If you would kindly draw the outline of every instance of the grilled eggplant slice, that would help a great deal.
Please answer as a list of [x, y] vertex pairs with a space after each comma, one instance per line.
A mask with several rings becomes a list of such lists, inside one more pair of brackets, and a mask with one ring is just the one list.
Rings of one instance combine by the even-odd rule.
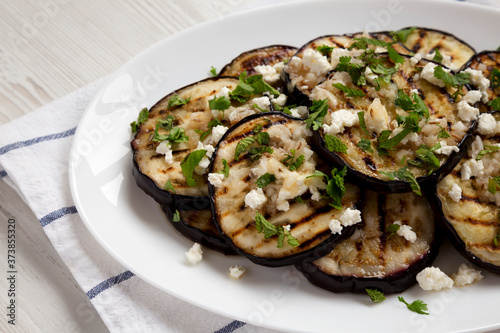
[[250, 75], [260, 74], [264, 76], [264, 80], [275, 87], [281, 89], [283, 86], [283, 82], [281, 79], [281, 74], [284, 67], [284, 63], [294, 55], [297, 50], [295, 47], [286, 45], [270, 45], [272, 46], [263, 47], [247, 51], [234, 58], [231, 62], [223, 67], [218, 76], [232, 76], [239, 77], [245, 70]]
[[[450, 33], [434, 29], [419, 27], [410, 27], [399, 30], [401, 31], [405, 30], [409, 32], [405, 41], [400, 41], [412, 52], [430, 60], [434, 60], [453, 70], [457, 70], [467, 63], [472, 56], [476, 53], [472, 46]], [[438, 54], [435, 53], [438, 49]]]
[[[358, 38], [367, 38], [390, 43], [394, 41], [387, 33], [381, 32], [379, 33], [360, 33], [340, 35], [331, 35], [321, 36], [310, 41], [303, 45], [290, 60], [285, 67], [284, 74], [287, 87], [288, 96], [300, 104], [309, 102], [309, 96], [313, 88], [324, 79], [328, 72], [334, 69], [338, 65], [340, 57], [344, 56], [357, 57], [363, 54], [364, 50], [355, 47], [351, 50], [347, 50]], [[392, 46], [398, 52], [404, 54], [410, 53], [405, 47], [398, 43]], [[368, 48], [376, 52], [386, 52], [388, 48], [374, 45], [368, 45]]]
[[225, 240], [218, 231], [213, 222], [213, 217], [211, 209], [195, 210], [178, 210], [174, 207], [162, 205], [162, 209], [170, 223], [184, 236], [194, 242], [197, 242], [207, 247], [227, 255], [235, 255], [236, 253], [230, 245]]
[[[334, 71], [321, 83], [312, 90], [311, 97], [328, 110], [321, 123], [315, 125], [320, 129], [315, 134], [315, 143], [325, 156], [339, 167], [348, 166], [353, 177], [351, 180], [359, 184], [373, 185], [378, 191], [388, 193], [416, 190], [417, 186], [415, 180], [422, 181], [429, 177], [442, 177], [452, 170], [462, 156], [461, 147], [467, 148], [470, 141], [468, 131], [475, 121], [459, 113], [458, 103], [452, 96], [457, 89], [453, 88], [434, 77], [433, 72], [437, 65], [445, 72], [444, 67], [427, 60], [416, 60], [408, 56], [401, 56], [402, 63], [395, 65], [387, 54], [377, 55], [377, 66], [382, 66], [393, 72], [390, 82], [377, 78], [369, 78], [365, 86], [356, 86], [347, 72]], [[340, 141], [340, 148], [332, 146], [332, 141]], [[466, 87], [461, 87], [462, 95], [467, 93]]]
[[484, 51], [475, 55], [467, 65], [467, 70], [472, 70], [471, 75], [474, 79], [472, 80], [471, 85], [474, 89], [479, 89], [483, 95], [483, 99], [479, 105], [480, 112], [486, 112], [498, 110], [500, 106], [494, 108], [490, 103], [495, 99], [500, 97], [500, 51]]
[[[322, 198], [327, 186], [322, 175], [318, 177], [317, 169], [329, 174], [329, 169], [310, 148], [310, 132], [303, 121], [277, 112], [252, 115], [248, 117], [230, 129], [220, 141], [214, 154], [209, 177], [210, 183], [209, 187], [214, 219], [219, 230], [233, 246], [238, 253], [245, 256], [255, 263], [267, 266], [280, 266], [292, 264], [307, 258], [316, 258], [328, 253], [337, 242], [349, 236], [354, 230], [355, 224], [345, 226], [341, 233], [333, 234], [329, 228], [329, 222], [333, 219], [338, 219], [343, 211], [330, 206], [330, 200]], [[360, 197], [360, 191], [355, 185], [345, 184], [346, 191], [341, 200], [342, 209], [354, 208]]]
[[[210, 156], [217, 142], [227, 128], [247, 115], [252, 114], [266, 108], [270, 109], [271, 102], [270, 97], [261, 93], [241, 99], [235, 101], [232, 97], [228, 97], [241, 82], [236, 77], [216, 77], [203, 80], [180, 89], [169, 94], [152, 107], [149, 111], [147, 120], [139, 126], [136, 134], [131, 143], [134, 162], [133, 174], [139, 187], [161, 204], [169, 205], [173, 204], [179, 209], [206, 209], [210, 206], [208, 198], [208, 191], [205, 171], [210, 161]], [[205, 149], [207, 153], [197, 167], [184, 175], [183, 163], [191, 153]], [[214, 106], [212, 111], [209, 102], [215, 98], [222, 99], [225, 110], [220, 110], [222, 106]], [[191, 174], [193, 178], [188, 181]]]
[[[492, 272], [500, 274], [500, 111], [493, 114], [482, 114], [479, 119], [478, 130], [484, 134], [478, 134], [467, 155], [456, 167], [456, 168], [437, 185], [437, 209], [452, 242], [460, 253], [471, 262]], [[483, 121], [488, 121], [490, 125], [490, 130], [484, 130]], [[488, 116], [493, 116], [493, 120]]]
[[[364, 198], [361, 207], [363, 227], [356, 230], [350, 238], [337, 245], [328, 255], [311, 262], [302, 262], [296, 266], [311, 283], [324, 289], [334, 292], [365, 292], [365, 288], [376, 288], [387, 294], [401, 292], [415, 284], [417, 274], [424, 268], [431, 265], [437, 254], [441, 239], [437, 235], [432, 211], [426, 199], [413, 193], [387, 194], [381, 194], [367, 190], [364, 194]], [[405, 236], [401, 231], [409, 226], [414, 234]], [[400, 224], [400, 231], [394, 233], [390, 230], [396, 224]]]

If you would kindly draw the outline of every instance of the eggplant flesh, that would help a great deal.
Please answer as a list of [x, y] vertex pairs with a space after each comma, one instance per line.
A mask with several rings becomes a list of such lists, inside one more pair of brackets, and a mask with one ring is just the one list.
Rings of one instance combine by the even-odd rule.
[[[495, 273], [500, 273], [500, 248], [498, 244], [500, 236], [500, 191], [492, 191], [488, 189], [489, 180], [500, 176], [500, 149], [494, 147], [500, 147], [500, 112], [496, 112], [494, 116], [497, 130], [487, 135], [477, 135], [467, 155], [448, 176], [438, 183], [436, 193], [438, 210], [443, 223], [453, 244], [462, 255], [476, 265]], [[493, 147], [491, 151], [485, 154], [478, 160], [478, 153]]]
[[[365, 190], [361, 210], [363, 227], [356, 230], [352, 236], [338, 245], [327, 255], [312, 262], [302, 262], [296, 266], [310, 282], [324, 289], [334, 292], [365, 292], [365, 288], [376, 288], [387, 294], [402, 292], [416, 283], [416, 275], [423, 269], [431, 264], [437, 255], [441, 239], [437, 235], [432, 211], [426, 199], [413, 193], [383, 194]], [[387, 231], [388, 227], [397, 221], [406, 226], [410, 226], [412, 231], [416, 234], [416, 241], [410, 241], [398, 234], [391, 234]]]
[[[228, 177], [222, 177], [221, 184], [209, 185], [215, 222], [219, 230], [233, 246], [238, 253], [245, 256], [255, 263], [267, 266], [280, 266], [289, 265], [305, 259], [317, 258], [329, 252], [335, 243], [346, 237], [354, 231], [355, 225], [347, 227], [339, 234], [332, 234], [328, 223], [333, 219], [337, 219], [342, 212], [329, 205], [329, 200], [321, 198], [326, 186], [321, 177], [306, 178], [314, 173], [317, 169], [329, 174], [328, 168], [310, 148], [309, 139], [311, 134], [302, 120], [279, 113], [264, 113], [248, 117], [228, 131], [221, 140], [213, 157], [210, 173], [215, 174], [224, 170], [224, 160], [229, 167]], [[274, 152], [266, 152], [258, 159], [252, 159], [248, 153], [243, 153], [236, 160], [235, 150], [239, 142], [253, 135], [256, 125], [269, 134], [269, 146]], [[278, 247], [278, 235], [266, 239], [263, 233], [258, 232], [255, 221], [257, 212], [278, 228], [289, 227], [289, 234], [296, 238], [300, 245], [292, 246], [285, 240], [282, 247]], [[253, 206], [245, 200], [251, 191], [259, 191], [256, 183], [258, 178], [267, 173], [274, 175], [277, 180], [261, 188], [266, 202]], [[343, 209], [354, 208], [360, 197], [359, 187], [346, 183], [346, 193], [341, 200]], [[304, 161], [297, 170], [292, 171], [280, 161], [292, 154], [295, 150], [295, 159], [304, 156]]]
[[433, 29], [417, 27], [404, 28], [407, 29], [414, 29], [407, 37], [406, 41], [402, 42], [412, 53], [419, 54], [430, 60], [436, 60], [436, 48], [442, 56], [441, 63], [445, 66], [455, 70], [460, 69], [476, 53], [473, 47], [464, 41], [453, 35], [447, 32]]
[[[185, 237], [204, 246], [227, 255], [236, 255], [235, 251], [229, 245], [217, 230], [213, 222], [213, 217], [211, 209], [193, 210], [179, 210], [171, 206], [162, 205], [162, 208], [169, 222]], [[175, 214], [178, 214], [178, 221], [174, 219]]]

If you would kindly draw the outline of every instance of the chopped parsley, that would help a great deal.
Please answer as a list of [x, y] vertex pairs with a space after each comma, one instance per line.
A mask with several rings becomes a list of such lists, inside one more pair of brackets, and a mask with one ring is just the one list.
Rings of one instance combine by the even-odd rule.
[[361, 97], [365, 96], [365, 94], [362, 90], [354, 88], [350, 88], [345, 85], [341, 83], [333, 83], [332, 86], [338, 89], [344, 93], [345, 93], [347, 97]]
[[427, 306], [426, 302], [425, 304], [422, 300], [416, 300], [414, 301], [410, 304], [405, 301], [403, 297], [399, 296], [398, 299], [398, 300], [406, 305], [408, 309], [419, 314], [428, 315], [430, 314], [428, 312], [424, 312], [428, 310]]
[[168, 108], [173, 108], [171, 107], [185, 105], [190, 102], [190, 97], [183, 99], [185, 98], [182, 98], [178, 95], [173, 95], [168, 101]]
[[488, 102], [488, 106], [489, 106], [494, 110], [500, 111], [500, 97], [498, 97]]
[[406, 168], [408, 167], [404, 167], [395, 172], [390, 172], [388, 173], [380, 171], [379, 172], [387, 177], [392, 180], [398, 179], [399, 180], [408, 182], [410, 184], [411, 188], [416, 194], [421, 195], [421, 191], [420, 186], [416, 180], [415, 176], [413, 175], [411, 171]]
[[253, 160], [257, 160], [266, 152], [271, 154], [273, 153], [273, 149], [271, 147], [264, 145], [257, 147], [250, 147], [250, 149], [248, 151], [249, 158]]
[[[274, 150], [268, 146], [270, 140], [269, 133], [262, 131], [263, 127], [263, 124], [256, 124], [253, 130], [254, 135], [245, 137], [238, 142], [235, 149], [235, 160], [239, 162], [239, 156], [243, 153], [248, 150], [248, 156], [253, 160], [258, 160], [265, 152], [272, 154]], [[261, 145], [258, 147], [249, 147], [256, 142]]]
[[307, 128], [312, 128], [313, 130], [317, 130], [322, 126], [323, 120], [327, 113], [328, 109], [328, 99], [324, 99], [322, 100], [313, 100], [312, 105], [309, 109], [309, 115], [306, 121]]
[[170, 180], [169, 178], [166, 182], [165, 186], [164, 184], [164, 189], [166, 190], [170, 190], [174, 193], [176, 193], [175, 189], [173, 185]]
[[305, 159], [304, 155], [300, 155], [296, 160], [295, 157], [296, 152], [293, 148], [291, 151], [292, 155], [288, 154], [281, 162], [282, 163], [289, 168], [290, 171], [294, 171], [298, 169], [302, 164], [305, 160]]
[[438, 48], [435, 48], [434, 52], [433, 61], [435, 61], [441, 63], [443, 59], [443, 57], [440, 52]]
[[411, 114], [416, 114], [420, 118], [424, 117], [428, 119], [430, 115], [429, 110], [425, 103], [419, 95], [415, 93], [411, 97], [407, 95], [402, 89], [398, 89], [397, 97], [395, 101], [395, 106], [401, 108], [405, 111], [407, 111]]
[[441, 126], [442, 125], [436, 124], [440, 129], [440, 130], [437, 137], [438, 139], [443, 138], [447, 138], [451, 136], [446, 130], [446, 129]]
[[228, 178], [229, 176], [229, 170], [230, 172], [229, 166], [227, 160], [223, 159], [222, 160], [223, 166], [223, 170], [221, 170], [217, 173], [223, 174], [225, 178]]
[[400, 42], [405, 43], [412, 32], [417, 29], [416, 27], [412, 27], [410, 28], [403, 29], [396, 31], [391, 31], [390, 34], [396, 42]]
[[325, 142], [327, 149], [331, 152], [346, 153], [347, 151], [347, 147], [341, 140], [334, 136], [327, 134], [324, 137]]
[[291, 235], [289, 231], [282, 226], [277, 226], [273, 224], [266, 219], [265, 219], [263, 215], [257, 212], [255, 216], [255, 226], [258, 233], [263, 233], [265, 239], [270, 238], [278, 234], [278, 242], [277, 247], [281, 248], [286, 237], [287, 238], [287, 242], [290, 246], [295, 247], [301, 244]]
[[189, 141], [189, 137], [185, 135], [184, 128], [179, 127], [175, 127], [171, 128], [170, 133], [166, 135], [164, 135], [158, 134], [158, 130], [161, 125], [158, 123], [155, 128], [155, 130], [153, 134], [153, 141], [168, 141], [172, 144], [173, 143], [178, 143], [187, 142]]
[[436, 66], [434, 69], [434, 77], [435, 77], [441, 80], [446, 84], [458, 89], [452, 94], [452, 98], [455, 100], [457, 99], [458, 95], [462, 95], [462, 89], [464, 85], [470, 83], [470, 73], [464, 72], [460, 72], [454, 75], [453, 75], [448, 72], [444, 70], [442, 66]]
[[389, 58], [396, 64], [400, 64], [404, 63], [404, 57], [399, 54], [392, 46], [388, 45], [387, 47]]
[[370, 297], [373, 303], [379, 303], [385, 300], [386, 299], [384, 293], [376, 289], [365, 288], [365, 290]]
[[236, 147], [235, 150], [235, 160], [239, 162], [239, 158], [240, 154], [247, 150], [248, 147], [256, 141], [255, 137], [251, 136], [249, 136], [242, 139], [238, 142]]
[[327, 56], [331, 55], [331, 53], [334, 48], [335, 47], [331, 46], [325, 44], [317, 47], [316, 46], [316, 50], [322, 54], [322, 55]]
[[137, 132], [138, 127], [141, 125], [148, 119], [149, 115], [147, 108], [143, 108], [139, 113], [137, 121], [133, 121], [130, 125], [131, 126], [131, 130], [133, 133]]
[[388, 239], [396, 234], [399, 229], [400, 229], [400, 225], [398, 224], [393, 223], [388, 226], [387, 225], [386, 232], [386, 238]]
[[478, 154], [476, 158], [476, 160], [480, 160], [484, 157], [483, 156], [487, 154], [496, 152], [500, 150], [500, 146], [484, 145], [484, 149], [485, 147], [486, 149], [481, 150]]
[[208, 101], [210, 109], [213, 110], [223, 111], [228, 109], [231, 105], [231, 102], [227, 97], [223, 96], [218, 96], [220, 97], [215, 97]]
[[203, 141], [212, 131], [213, 128], [220, 125], [223, 125], [222, 122], [217, 119], [213, 119], [208, 123], [206, 131], [203, 131], [196, 129], [195, 130], [196, 133], [200, 134], [200, 136], [199, 141]]
[[204, 149], [200, 149], [192, 152], [185, 157], [181, 163], [181, 167], [184, 177], [185, 175], [186, 181], [188, 186], [195, 186], [198, 182], [193, 178], [193, 174], [195, 169], [206, 154], [207, 151]]
[[[360, 63], [351, 63], [351, 57], [347, 56], [341, 56], [337, 65], [334, 70], [339, 71], [347, 72], [350, 76], [354, 84], [359, 86], [366, 84], [366, 77], [364, 76], [365, 66], [363, 63], [359, 64]], [[351, 47], [356, 44], [355, 42]]]
[[359, 119], [359, 123], [360, 127], [366, 135], [369, 135], [368, 129], [367, 129], [364, 116], [364, 111], [359, 111], [357, 114]]
[[327, 194], [332, 201], [329, 205], [337, 209], [342, 210], [342, 198], [346, 192], [346, 189], [344, 183], [344, 178], [347, 172], [346, 166], [339, 172], [338, 169], [334, 168], [331, 173], [333, 177], [328, 180], [326, 190]]
[[256, 183], [258, 188], [262, 188], [276, 181], [276, 177], [272, 174], [266, 173], [256, 179]]
[[495, 176], [497, 177], [493, 177], [489, 178], [488, 185], [488, 190], [490, 193], [495, 195], [498, 190], [499, 192], [500, 188], [500, 176]]
[[491, 73], [490, 80], [490, 84], [492, 89], [494, 89], [500, 87], [500, 71], [498, 68], [494, 68]]
[[216, 75], [217, 77], [217, 71], [215, 67], [213, 66], [211, 66], [210, 70], [210, 74], [215, 77]]
[[264, 81], [262, 75], [254, 75], [247, 77], [247, 72], [245, 71], [240, 74], [238, 86], [229, 94], [230, 98], [239, 102], [243, 103], [250, 99], [251, 96], [268, 92], [274, 96], [279, 96], [280, 92]]
[[373, 149], [371, 147], [371, 142], [370, 140], [365, 138], [361, 138], [361, 140], [355, 145], [360, 148], [364, 151], [373, 153]]
[[179, 210], [176, 210], [174, 214], [173, 213], [172, 222], [179, 222], [181, 221], [180, 214]]
[[500, 243], [500, 232], [498, 232], [496, 236], [493, 239], [493, 244], [496, 246], [494, 247], [498, 247]]
[[431, 148], [424, 144], [421, 144], [415, 152], [417, 156], [414, 160], [408, 161], [408, 164], [422, 168], [431, 168], [431, 170], [439, 168], [440, 162], [438, 158], [434, 155], [435, 150], [441, 148], [441, 144], [439, 142]]

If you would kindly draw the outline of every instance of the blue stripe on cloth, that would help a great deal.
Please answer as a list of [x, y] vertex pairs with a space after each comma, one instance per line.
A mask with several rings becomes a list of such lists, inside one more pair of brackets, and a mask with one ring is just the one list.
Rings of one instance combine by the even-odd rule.
[[0, 148], [0, 155], [2, 155], [16, 149], [25, 147], [33, 145], [41, 142], [54, 140], [63, 138], [74, 135], [76, 130], [76, 127], [59, 133], [56, 133], [23, 141], [19, 141], [11, 144], [9, 144]]
[[229, 333], [233, 332], [238, 329], [245, 325], [246, 325], [246, 323], [236, 320], [235, 320], [224, 327], [214, 332], [215, 333]]
[[5, 170], [1, 170], [0, 173], [0, 179], [1, 179], [7, 176], [7, 172]]
[[114, 277], [108, 279], [100, 283], [94, 287], [86, 293], [87, 297], [91, 300], [102, 292], [108, 289], [113, 286], [129, 279], [135, 275], [130, 271], [126, 271]]
[[68, 207], [64, 207], [58, 210], [52, 212], [46, 215], [39, 220], [40, 224], [41, 223], [42, 227], [44, 227], [55, 220], [56, 220], [64, 216], [69, 214], [73, 214], [77, 213], [77, 210], [75, 206], [72, 206]]

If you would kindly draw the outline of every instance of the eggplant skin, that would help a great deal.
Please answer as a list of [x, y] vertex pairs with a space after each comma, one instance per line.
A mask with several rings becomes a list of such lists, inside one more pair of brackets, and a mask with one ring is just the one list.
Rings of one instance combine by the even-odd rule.
[[[416, 275], [424, 268], [430, 266], [437, 256], [441, 242], [441, 234], [438, 227], [434, 223], [433, 213], [426, 199], [411, 193], [385, 195], [366, 190], [361, 210], [364, 226], [360, 229], [356, 230], [353, 236], [336, 246], [331, 253], [315, 261], [305, 261], [295, 266], [312, 284], [329, 291], [339, 293], [345, 292], [364, 293], [366, 288], [378, 289], [388, 294], [401, 292], [416, 284]], [[410, 226], [417, 235], [416, 242], [411, 242], [398, 235], [387, 236], [386, 227], [398, 220]]]
[[[185, 237], [191, 241], [199, 243], [204, 246], [226, 255], [236, 255], [236, 253], [231, 246], [227, 243], [214, 226], [211, 209], [195, 210], [178, 210], [172, 206], [162, 205], [161, 207], [165, 214], [167, 219], [172, 225], [178, 231]], [[179, 211], [180, 221], [176, 222], [173, 221], [173, 217], [177, 210], [178, 213]]]
[[[257, 177], [252, 170], [259, 167], [261, 161], [269, 161], [272, 155], [275, 160], [279, 161], [288, 150], [284, 148], [284, 142], [297, 148], [297, 158], [305, 148], [302, 133], [306, 131], [305, 124], [301, 119], [292, 117], [279, 112], [269, 112], [249, 116], [228, 130], [220, 140], [212, 159], [209, 173], [217, 173], [223, 169], [223, 159], [229, 166], [229, 174], [217, 187], [210, 183], [209, 190], [214, 220], [218, 230], [233, 247], [236, 252], [246, 257], [253, 262], [260, 265], [274, 267], [289, 265], [308, 259], [318, 258], [331, 251], [334, 245], [351, 235], [357, 227], [356, 225], [345, 227], [340, 234], [332, 234], [328, 224], [332, 218], [338, 219], [342, 211], [329, 206], [329, 200], [319, 198], [314, 201], [308, 191], [302, 195], [303, 202], [289, 200], [289, 209], [283, 211], [277, 209], [277, 203], [270, 201], [256, 210], [247, 206], [244, 199], [247, 193], [256, 188], [255, 182]], [[236, 146], [240, 140], [251, 135], [256, 125], [263, 125], [262, 131], [270, 133], [270, 146], [275, 151], [271, 154], [266, 153], [258, 160], [254, 161], [245, 153], [240, 156], [238, 161], [234, 158]], [[289, 246], [285, 238], [283, 247], [277, 248], [277, 236], [265, 239], [263, 233], [258, 233], [255, 224], [256, 211], [260, 213], [270, 222], [280, 227], [287, 225], [291, 227], [290, 232], [301, 244], [296, 247]], [[314, 169], [308, 173], [314, 160], [316, 169], [328, 173], [329, 167], [311, 151], [311, 155], [297, 170], [298, 175], [306, 176], [314, 173]], [[347, 208], [355, 208], [360, 198], [359, 188], [351, 184], [345, 183], [347, 191], [342, 200], [342, 207]], [[287, 130], [301, 137], [294, 140], [287, 139]], [[276, 166], [279, 170], [288, 169], [284, 164], [277, 162]], [[283, 186], [278, 184], [267, 185], [264, 189], [273, 190], [270, 186]], [[276, 193], [281, 190], [275, 189]]]

